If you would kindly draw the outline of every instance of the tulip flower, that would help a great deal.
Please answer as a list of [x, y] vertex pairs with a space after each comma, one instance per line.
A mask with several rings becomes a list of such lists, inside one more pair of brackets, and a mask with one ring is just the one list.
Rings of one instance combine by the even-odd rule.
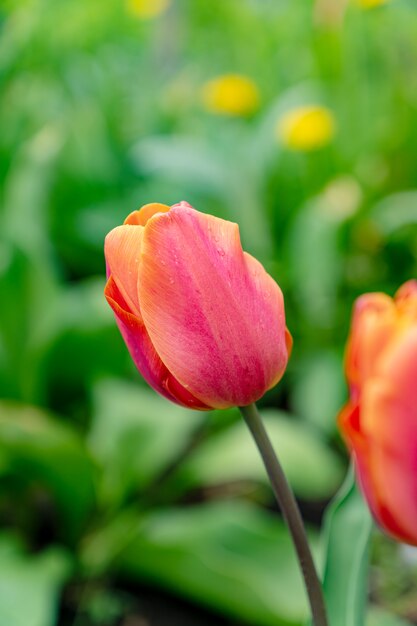
[[115, 314], [119, 328], [137, 368], [156, 391], [170, 400], [186, 407], [202, 410], [219, 409], [238, 406], [260, 452], [274, 492], [292, 536], [309, 600], [314, 626], [328, 626], [322, 589], [296, 500], [274, 451], [254, 402], [278, 382], [284, 373], [292, 344], [292, 339], [286, 327], [282, 292], [260, 263], [242, 249], [237, 225], [210, 215], [201, 214], [184, 201], [171, 207], [156, 203], [147, 205], [129, 215], [122, 226], [117, 227], [106, 236], [105, 246], [108, 280], [104, 293]]
[[169, 400], [193, 409], [206, 410], [248, 405], [258, 399], [279, 381], [285, 370], [291, 345], [291, 337], [286, 329], [283, 297], [280, 288], [257, 260], [242, 250], [238, 225], [197, 211], [187, 203], [182, 202], [171, 207], [156, 203], [147, 205], [129, 215], [122, 226], [117, 227], [106, 236], [105, 251], [108, 273], [105, 296], [113, 310], [122, 336], [139, 371], [154, 389]]
[[347, 347], [346, 362], [346, 372], [350, 390], [350, 399], [339, 416], [340, 428], [354, 458], [360, 485], [375, 519], [387, 533], [398, 540], [417, 546], [417, 281], [410, 281], [401, 287], [393, 299], [381, 293], [368, 294], [359, 298], [354, 309], [352, 328]]

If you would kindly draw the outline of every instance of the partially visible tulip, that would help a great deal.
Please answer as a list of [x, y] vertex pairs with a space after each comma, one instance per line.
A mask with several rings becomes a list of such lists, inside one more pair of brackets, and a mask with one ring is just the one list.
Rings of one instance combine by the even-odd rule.
[[291, 337], [286, 329], [283, 297], [280, 289], [258, 261], [242, 250], [238, 228], [236, 224], [196, 211], [184, 201], [171, 207], [160, 204], [149, 204], [129, 215], [122, 226], [115, 228], [106, 237], [105, 248], [108, 276], [105, 295], [115, 314], [119, 328], [137, 368], [152, 387], [168, 399], [186, 407], [203, 410], [247, 405], [257, 400], [280, 380], [285, 370], [291, 346]]
[[346, 372], [350, 390], [350, 400], [339, 415], [339, 425], [354, 458], [361, 487], [373, 514], [380, 526], [389, 534], [399, 540], [417, 546], [417, 281], [410, 281], [402, 286], [393, 299], [381, 293], [366, 294], [358, 299], [354, 310], [351, 334], [347, 345]]

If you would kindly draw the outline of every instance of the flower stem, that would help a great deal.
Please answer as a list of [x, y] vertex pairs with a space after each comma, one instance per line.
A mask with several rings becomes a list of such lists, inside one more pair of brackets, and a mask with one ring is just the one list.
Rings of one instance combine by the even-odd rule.
[[275, 495], [292, 537], [297, 554], [304, 580], [310, 604], [313, 621], [315, 626], [328, 626], [325, 604], [321, 584], [314, 563], [303, 523], [297, 503], [273, 448], [255, 404], [239, 408], [250, 430], [261, 455]]

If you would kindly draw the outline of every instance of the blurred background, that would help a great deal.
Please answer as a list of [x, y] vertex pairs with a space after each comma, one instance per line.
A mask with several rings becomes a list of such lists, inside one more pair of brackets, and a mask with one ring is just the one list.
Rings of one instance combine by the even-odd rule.
[[[349, 462], [334, 421], [346, 395], [343, 373], [343, 353], [353, 299], [364, 291], [384, 290], [392, 295], [401, 283], [417, 274], [417, 6], [415, 0], [184, 0], [2, 0], [0, 7], [0, 605], [0, 626], [206, 626], [210, 625], [301, 626], [308, 614], [294, 553], [250, 438], [236, 412], [199, 414], [171, 405], [146, 387], [133, 366], [103, 296], [104, 283], [103, 240], [107, 232], [142, 204], [155, 201], [172, 204], [185, 199], [199, 209], [239, 223], [244, 248], [260, 259], [285, 292], [288, 325], [294, 337], [294, 351], [284, 380], [261, 401], [268, 427], [297, 496], [320, 560], [319, 532], [324, 509], [342, 482]], [[415, 554], [375, 533], [372, 549], [369, 626], [417, 623], [417, 567]]]

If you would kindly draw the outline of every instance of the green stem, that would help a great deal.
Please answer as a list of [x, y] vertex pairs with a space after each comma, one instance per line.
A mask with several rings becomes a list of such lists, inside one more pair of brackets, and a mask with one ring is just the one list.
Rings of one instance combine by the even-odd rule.
[[296, 550], [304, 580], [310, 604], [313, 621], [315, 626], [328, 626], [325, 604], [321, 584], [314, 563], [303, 523], [297, 503], [273, 448], [255, 404], [239, 408], [252, 434], [261, 455], [275, 495], [292, 537]]

